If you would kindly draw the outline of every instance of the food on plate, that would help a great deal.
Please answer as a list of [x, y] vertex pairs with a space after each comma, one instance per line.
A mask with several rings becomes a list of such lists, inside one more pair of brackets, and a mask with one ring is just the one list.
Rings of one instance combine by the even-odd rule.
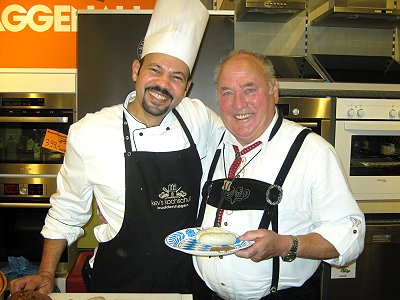
[[211, 252], [225, 252], [230, 251], [235, 249], [235, 247], [233, 246], [226, 245], [224, 246], [215, 246], [210, 249]]
[[8, 300], [52, 300], [50, 297], [44, 294], [40, 293], [36, 291], [32, 291], [24, 290], [26, 291], [21, 291], [11, 294]]
[[209, 245], [214, 246], [230, 245], [235, 243], [236, 241], [236, 236], [235, 234], [224, 229], [219, 227], [210, 227], [212, 228], [207, 228], [200, 230], [196, 233], [195, 238], [200, 243]]

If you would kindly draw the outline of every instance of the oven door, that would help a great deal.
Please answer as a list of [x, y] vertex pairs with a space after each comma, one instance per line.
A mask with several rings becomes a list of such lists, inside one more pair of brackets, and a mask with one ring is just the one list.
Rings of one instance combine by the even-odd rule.
[[[0, 203], [0, 268], [9, 267], [8, 262], [8, 257], [24, 257], [33, 264], [38, 266], [42, 256], [43, 238], [40, 234], [50, 203], [37, 203], [33, 204], [25, 203]], [[66, 248], [61, 257], [57, 270], [57, 276], [63, 276], [67, 274], [77, 254], [76, 244]]]
[[335, 146], [337, 152], [341, 160], [351, 188], [354, 196], [358, 200], [378, 200], [382, 199], [389, 200], [400, 198], [400, 187], [399, 183], [400, 177], [400, 121], [336, 121]]
[[[47, 128], [57, 133], [67, 134], [70, 126], [73, 122], [73, 110], [13, 110], [5, 109], [0, 111], [0, 174], [57, 174], [61, 164], [62, 164], [64, 155], [62, 151], [49, 150], [50, 147], [42, 147], [47, 140], [46, 136]], [[51, 140], [47, 142], [55, 142]]]

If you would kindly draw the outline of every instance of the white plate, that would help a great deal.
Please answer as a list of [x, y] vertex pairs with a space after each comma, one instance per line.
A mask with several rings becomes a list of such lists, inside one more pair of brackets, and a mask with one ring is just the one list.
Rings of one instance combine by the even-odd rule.
[[230, 245], [218, 246], [213, 246], [200, 243], [194, 238], [197, 232], [203, 228], [199, 227], [196, 227], [194, 228], [189, 228], [180, 230], [170, 234], [165, 238], [165, 244], [173, 249], [197, 256], [216, 256], [227, 255], [232, 254], [242, 249], [244, 249], [252, 245], [253, 243], [249, 241], [241, 241], [237, 238], [235, 244]]

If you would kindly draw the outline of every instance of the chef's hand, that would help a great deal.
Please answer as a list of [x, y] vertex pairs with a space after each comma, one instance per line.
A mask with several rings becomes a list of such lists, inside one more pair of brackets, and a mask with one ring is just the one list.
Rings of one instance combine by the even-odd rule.
[[280, 235], [272, 231], [264, 229], [260, 229], [258, 230], [249, 231], [239, 237], [240, 240], [245, 241], [254, 241], [255, 243], [251, 246], [245, 249], [240, 250], [234, 254], [239, 257], [244, 258], [248, 258], [255, 262], [259, 262], [276, 256], [281, 256], [285, 253], [288, 243], [290, 248], [291, 239], [290, 236], [286, 236]]
[[12, 294], [19, 291], [28, 290], [34, 290], [39, 292], [43, 294], [48, 294], [52, 292], [54, 288], [55, 284], [54, 277], [49, 274], [43, 273], [44, 274], [29, 275], [19, 278], [10, 281], [9, 285], [10, 293]]

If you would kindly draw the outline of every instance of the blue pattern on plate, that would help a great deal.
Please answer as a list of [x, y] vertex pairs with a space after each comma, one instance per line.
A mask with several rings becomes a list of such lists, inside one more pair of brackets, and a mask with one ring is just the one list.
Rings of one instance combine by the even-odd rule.
[[215, 249], [220, 247], [213, 246], [200, 243], [195, 239], [195, 236], [198, 231], [203, 229], [200, 226], [195, 228], [189, 228], [185, 229], [172, 233], [165, 238], [165, 243], [170, 247], [176, 250], [180, 251], [194, 255], [209, 256], [217, 256], [231, 254], [237, 252], [238, 250], [246, 248], [252, 245], [254, 243], [247, 241], [240, 241], [237, 236], [235, 244], [229, 245], [231, 248], [227, 250], [216, 251]]

